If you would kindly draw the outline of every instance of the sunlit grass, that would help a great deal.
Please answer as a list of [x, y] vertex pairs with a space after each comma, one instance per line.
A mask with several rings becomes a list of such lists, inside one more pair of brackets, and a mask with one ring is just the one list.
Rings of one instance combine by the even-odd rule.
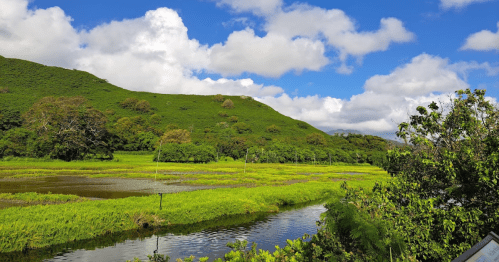
[[[137, 228], [146, 223], [150, 225], [171, 225], [190, 224], [214, 219], [227, 215], [261, 212], [276, 212], [280, 205], [301, 203], [314, 200], [341, 196], [340, 183], [328, 182], [311, 182], [295, 184], [288, 186], [272, 186], [249, 188], [242, 187], [234, 188], [223, 188], [163, 195], [163, 209], [159, 210], [159, 196], [134, 197], [97, 201], [93, 201], [47, 206], [14, 207], [5, 209], [0, 212], [0, 245], [0, 252], [18, 251], [27, 248], [38, 248], [70, 241], [92, 238], [106, 233], [123, 231]], [[363, 181], [352, 181], [353, 185], [360, 185]]]
[[81, 200], [86, 200], [85, 198], [74, 195], [56, 194], [41, 194], [33, 192], [28, 192], [24, 193], [14, 193], [16, 194], [8, 193], [0, 193], [0, 199], [7, 200], [19, 200], [27, 203], [40, 202], [67, 202]]
[[[127, 154], [115, 154], [116, 161], [104, 161], [100, 162], [90, 161], [60, 162], [39, 162], [27, 163], [21, 159], [2, 162], [3, 166], [0, 170], [0, 177], [11, 178], [55, 176], [62, 175], [66, 176], [73, 175], [91, 177], [106, 177], [139, 178], [166, 180], [180, 180], [187, 184], [196, 185], [281, 185], [289, 183], [309, 181], [320, 181], [324, 182], [331, 181], [356, 179], [379, 180], [384, 180], [388, 177], [386, 171], [378, 167], [367, 165], [350, 166], [336, 163], [332, 165], [283, 164], [269, 163], [245, 163], [241, 161], [224, 162], [201, 164], [154, 163], [152, 154], [141, 154], [137, 155]], [[351, 172], [360, 173], [365, 173], [365, 175], [338, 174]]]
[[[346, 180], [350, 186], [372, 188], [376, 182], [387, 182], [390, 178], [386, 171], [374, 166], [364, 165], [349, 166], [341, 164], [331, 165], [323, 165], [246, 163], [239, 161], [199, 164], [155, 163], [151, 154], [147, 155], [115, 154], [116, 161], [38, 162], [28, 162], [21, 159], [0, 162], [0, 178], [35, 178], [49, 176], [62, 176], [73, 175], [93, 178], [106, 177], [170, 180], [174, 183], [181, 182], [190, 185], [213, 185], [232, 186], [236, 188], [223, 188], [163, 195], [163, 209], [159, 211], [159, 195], [95, 201], [77, 202], [55, 205], [38, 205], [27, 207], [14, 207], [3, 209], [0, 214], [0, 252], [18, 251], [27, 248], [38, 248], [70, 241], [92, 238], [99, 235], [138, 228], [145, 223], [156, 225], [188, 224], [211, 220], [227, 215], [261, 212], [276, 212], [280, 205], [293, 204], [332, 197], [338, 198], [342, 196], [341, 183]], [[36, 199], [55, 198], [51, 202], [66, 201], [64, 195], [50, 196], [33, 193], [23, 194], [1, 194], [0, 198], [18, 198], [27, 201], [41, 201]], [[72, 196], [68, 196], [69, 201], [80, 201]], [[361, 174], [339, 174], [341, 173], [363, 173]]]

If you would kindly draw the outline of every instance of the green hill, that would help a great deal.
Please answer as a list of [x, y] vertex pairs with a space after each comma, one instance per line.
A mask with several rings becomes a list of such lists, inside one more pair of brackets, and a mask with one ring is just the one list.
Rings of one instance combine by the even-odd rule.
[[[0, 112], [7, 112], [19, 111], [22, 115], [37, 101], [44, 97], [51, 96], [59, 97], [82, 96], [86, 98], [93, 107], [105, 113], [109, 120], [108, 125], [111, 129], [119, 119], [126, 117], [136, 117], [135, 121], [144, 122], [159, 134], [163, 133], [168, 125], [175, 124], [178, 128], [190, 130], [193, 143], [204, 143], [214, 145], [221, 140], [222, 127], [241, 127], [235, 135], [244, 139], [248, 146], [258, 146], [263, 147], [276, 141], [300, 147], [309, 147], [314, 143], [307, 142], [307, 136], [313, 133], [317, 133], [323, 136], [325, 142], [320, 146], [348, 150], [359, 150], [363, 151], [374, 150], [383, 151], [387, 141], [379, 137], [369, 136], [355, 136], [356, 141], [346, 138], [329, 135], [304, 122], [284, 116], [268, 106], [245, 96], [223, 96], [223, 100], [229, 99], [233, 101], [235, 107], [231, 109], [222, 108], [222, 101], [215, 101], [215, 96], [158, 94], [154, 93], [129, 91], [113, 85], [106, 81], [86, 72], [42, 65], [24, 60], [10, 59], [0, 56]], [[121, 103], [130, 98], [140, 101], [145, 99], [150, 105], [150, 110], [139, 111], [124, 107]]]

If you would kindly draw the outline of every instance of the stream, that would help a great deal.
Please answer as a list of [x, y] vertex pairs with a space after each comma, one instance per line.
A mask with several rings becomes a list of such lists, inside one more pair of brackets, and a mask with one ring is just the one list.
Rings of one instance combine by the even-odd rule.
[[134, 259], [135, 256], [147, 262], [147, 255], [152, 255], [156, 250], [158, 254], [168, 255], [172, 261], [194, 255], [197, 262], [200, 257], [209, 257], [210, 262], [217, 258], [223, 258], [223, 255], [231, 250], [226, 244], [238, 240], [248, 240], [247, 250], [249, 250], [252, 242], [257, 243], [257, 249], [267, 250], [274, 253], [276, 244], [284, 248], [287, 239], [296, 239], [301, 237], [306, 233], [310, 235], [317, 233], [316, 221], [320, 219], [320, 214], [326, 211], [321, 201], [319, 202], [283, 207], [279, 213], [271, 214], [267, 213], [249, 214], [228, 217], [214, 221], [210, 221], [192, 225], [171, 227], [158, 230], [144, 229], [117, 233], [88, 240], [68, 243], [43, 249], [31, 250], [25, 253], [17, 252], [0, 254], [0, 261], [44, 261], [57, 262], [62, 261], [95, 262], [101, 261], [112, 262], [123, 262]]

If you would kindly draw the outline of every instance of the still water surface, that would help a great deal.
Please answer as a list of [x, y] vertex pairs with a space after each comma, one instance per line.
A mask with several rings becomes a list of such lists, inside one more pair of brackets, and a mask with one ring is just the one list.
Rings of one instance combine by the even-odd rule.
[[237, 240], [248, 240], [248, 250], [253, 242], [257, 242], [257, 249], [269, 250], [271, 252], [275, 252], [275, 245], [285, 246], [287, 239], [296, 239], [302, 237], [304, 233], [311, 235], [317, 233], [316, 221], [318, 221], [321, 213], [326, 212], [323, 204], [316, 204], [297, 209], [293, 209], [270, 215], [258, 216], [257, 221], [231, 226], [220, 226], [187, 234], [159, 233], [142, 239], [126, 240], [108, 247], [98, 248], [94, 250], [76, 250], [68, 253], [64, 253], [52, 258], [42, 261], [65, 261], [94, 262], [98, 261], [123, 262], [137, 257], [147, 261], [147, 255], [152, 255], [156, 249], [159, 254], [169, 255], [171, 262], [178, 258], [183, 258], [193, 255], [198, 259], [207, 256], [211, 259], [207, 261], [212, 261], [216, 258], [223, 258], [223, 255], [232, 249], [226, 247], [227, 242], [233, 242]]

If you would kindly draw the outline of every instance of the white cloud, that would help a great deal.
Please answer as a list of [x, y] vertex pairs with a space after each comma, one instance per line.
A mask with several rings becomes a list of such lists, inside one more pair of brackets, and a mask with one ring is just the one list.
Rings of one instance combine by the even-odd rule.
[[401, 95], [411, 96], [426, 95], [432, 92], [450, 92], [459, 89], [464, 89], [470, 86], [460, 78], [457, 73], [447, 68], [449, 60], [426, 54], [422, 54], [414, 58], [410, 63], [396, 69], [388, 75], [376, 75], [372, 77], [365, 82], [364, 88], [369, 91], [373, 91], [379, 93], [395, 93]]
[[476, 70], [485, 70], [488, 76], [494, 76], [499, 74], [499, 66], [492, 66], [487, 62], [486, 62], [479, 64], [479, 63], [475, 61], [467, 62], [461, 61], [447, 66], [447, 68], [458, 73], [463, 77], [464, 81], [467, 81], [467, 78], [469, 71]]
[[208, 79], [200, 80], [193, 73], [205, 70], [210, 64], [210, 51], [208, 46], [202, 45], [196, 40], [188, 38], [187, 29], [176, 12], [167, 8], [160, 8], [146, 13], [144, 17], [102, 24], [88, 31], [77, 32], [71, 25], [71, 20], [58, 6], [46, 9], [27, 10], [28, 1], [0, 0], [0, 6], [5, 7], [0, 9], [0, 54], [5, 56], [24, 59], [44, 64], [84, 70], [106, 79], [112, 83], [130, 90], [180, 94], [207, 94], [247, 95], [256, 96], [281, 94], [283, 90], [279, 87], [256, 84], [250, 79], [231, 80], [222, 78], [217, 80]]
[[28, 0], [0, 0], [0, 42], [0, 52], [7, 57], [11, 57], [29, 60], [49, 65], [69, 66], [71, 60], [79, 49], [80, 40], [78, 35], [70, 23], [72, 19], [64, 14], [64, 11], [57, 7], [45, 9], [31, 10], [27, 10]]
[[483, 30], [479, 32], [473, 34], [467, 37], [466, 42], [459, 50], [469, 50], [486, 51], [499, 50], [499, 22], [497, 23], [498, 31], [495, 33], [487, 30]]
[[292, 40], [283, 36], [269, 33], [264, 37], [255, 36], [254, 31], [248, 28], [245, 30], [232, 33], [228, 38], [225, 44], [215, 44], [211, 49], [211, 60], [210, 69], [215, 72], [225, 75], [238, 75], [244, 72], [256, 73], [263, 76], [278, 77], [291, 70], [301, 71], [306, 69], [317, 71], [329, 62], [327, 58], [323, 56], [325, 47], [321, 42], [303, 38], [299, 38]]
[[214, 0], [218, 6], [227, 6], [231, 7], [234, 11], [239, 12], [251, 12], [257, 15], [266, 15], [271, 14], [275, 12], [280, 9], [283, 4], [283, 0], [250, 0], [252, 1], [244, 0]]
[[[410, 62], [395, 69], [388, 75], [376, 75], [367, 80], [364, 85], [365, 92], [343, 100], [331, 97], [321, 97], [317, 96], [297, 97], [291, 98], [286, 93], [278, 97], [265, 97], [256, 99], [271, 106], [278, 111], [288, 116], [305, 121], [325, 131], [333, 129], [353, 129], [391, 139], [396, 139], [394, 134], [398, 129], [398, 124], [405, 121], [410, 121], [408, 116], [420, 114], [415, 110], [419, 106], [427, 107], [434, 100], [438, 106], [442, 102], [444, 115], [448, 114], [449, 99], [458, 98], [453, 91], [469, 88], [468, 84], [456, 73], [482, 69], [494, 74], [498, 73], [497, 68], [491, 67], [487, 63], [479, 64], [475, 62], [461, 62], [452, 64], [446, 59], [426, 54], [422, 54], [413, 58]], [[495, 104], [496, 98], [486, 97], [487, 100]]]
[[264, 28], [269, 32], [285, 36], [290, 39], [294, 37], [307, 37], [313, 39], [320, 39], [324, 38], [325, 43], [338, 51], [340, 60], [342, 64], [336, 69], [338, 73], [348, 74], [352, 72], [353, 68], [344, 64], [349, 56], [354, 56], [360, 59], [365, 55], [373, 52], [386, 51], [392, 43], [402, 43], [411, 41], [415, 39], [415, 35], [404, 28], [402, 22], [395, 18], [382, 18], [380, 22], [380, 27], [377, 31], [361, 32], [357, 32], [355, 22], [342, 11], [337, 9], [326, 10], [318, 7], [314, 7], [304, 4], [291, 6], [288, 10], [280, 12], [268, 18], [268, 22]]
[[492, 0], [441, 0], [441, 7], [445, 9], [456, 8], [463, 8], [471, 4], [477, 3], [481, 3], [490, 1]]
[[102, 77], [119, 86], [138, 91], [151, 91], [160, 93], [187, 94], [213, 94], [220, 93], [228, 95], [275, 95], [283, 92], [282, 88], [255, 84], [251, 79], [234, 80], [224, 79], [213, 80], [209, 78], [201, 80], [193, 75], [194, 71], [202, 71], [210, 65], [210, 51], [207, 46], [203, 46], [196, 40], [188, 38], [187, 29], [176, 12], [167, 8], [160, 8], [156, 10], [147, 12], [144, 17], [131, 20], [117, 21], [99, 26], [82, 34], [87, 44], [84, 54], [77, 62], [78, 67]]

